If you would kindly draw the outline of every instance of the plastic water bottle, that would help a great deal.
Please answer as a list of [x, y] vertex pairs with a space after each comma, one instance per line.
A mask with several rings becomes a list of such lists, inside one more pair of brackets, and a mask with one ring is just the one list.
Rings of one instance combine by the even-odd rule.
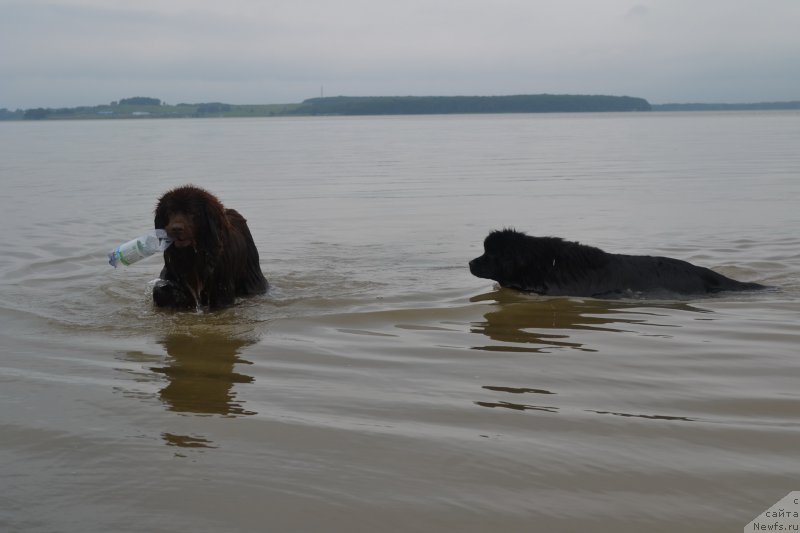
[[157, 253], [165, 250], [172, 244], [172, 240], [167, 235], [166, 231], [162, 229], [155, 229], [137, 238], [127, 242], [117, 247], [108, 254], [109, 264], [115, 268], [120, 264], [127, 266], [132, 264]]

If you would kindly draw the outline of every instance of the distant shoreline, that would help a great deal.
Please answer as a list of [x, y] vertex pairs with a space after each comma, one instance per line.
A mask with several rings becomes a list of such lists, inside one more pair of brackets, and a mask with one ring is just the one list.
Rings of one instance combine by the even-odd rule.
[[0, 120], [77, 120], [100, 119], [203, 118], [330, 116], [444, 115], [449, 114], [619, 112], [778, 110], [800, 110], [800, 101], [733, 104], [688, 103], [678, 104], [651, 104], [643, 98], [623, 96], [589, 95], [562, 95], [540, 94], [534, 95], [491, 96], [373, 97], [336, 97], [312, 98], [296, 104], [237, 105], [218, 102], [168, 105], [156, 98], [134, 97], [103, 105], [66, 108], [37, 108], [12, 111], [0, 108]]
[[771, 102], [749, 103], [736, 104], [716, 103], [691, 103], [669, 104], [652, 104], [652, 111], [732, 111], [755, 110], [800, 110], [800, 101], [788, 101], [786, 102]]

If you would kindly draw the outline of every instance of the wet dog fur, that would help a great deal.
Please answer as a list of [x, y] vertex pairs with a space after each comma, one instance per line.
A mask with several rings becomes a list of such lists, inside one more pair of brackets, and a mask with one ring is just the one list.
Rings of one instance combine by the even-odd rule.
[[496, 280], [501, 286], [544, 295], [596, 297], [600, 298], [713, 294], [722, 291], [738, 291], [764, 289], [764, 285], [737, 281], [705, 268], [674, 258], [607, 253], [597, 248], [553, 237], [535, 237], [510, 229], [491, 232], [484, 242], [484, 254], [469, 263], [471, 273], [477, 277]]
[[174, 243], [164, 251], [164, 267], [153, 291], [154, 304], [158, 307], [185, 308], [207, 307], [213, 309], [231, 306], [237, 297], [264, 294], [269, 286], [260, 268], [259, 255], [245, 219], [236, 210], [225, 208], [216, 196], [201, 188], [189, 185], [170, 190], [159, 199], [155, 211], [154, 228], [164, 228]]

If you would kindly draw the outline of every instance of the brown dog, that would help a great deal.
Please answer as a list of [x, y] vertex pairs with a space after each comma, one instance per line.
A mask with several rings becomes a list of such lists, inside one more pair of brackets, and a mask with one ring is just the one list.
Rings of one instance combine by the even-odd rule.
[[233, 304], [237, 296], [247, 296], [266, 293], [268, 283], [260, 269], [258, 253], [245, 219], [235, 210], [226, 208], [214, 195], [200, 188], [188, 185], [168, 191], [159, 199], [155, 212], [154, 228], [163, 228], [174, 243], [164, 251], [164, 267], [153, 291], [153, 300], [157, 307], [195, 308], [202, 306], [220, 308]]

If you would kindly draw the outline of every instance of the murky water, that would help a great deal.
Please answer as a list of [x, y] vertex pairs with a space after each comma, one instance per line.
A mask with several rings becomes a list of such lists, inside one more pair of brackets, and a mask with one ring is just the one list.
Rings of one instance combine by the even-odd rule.
[[[0, 530], [32, 532], [313, 531], [736, 531], [800, 484], [800, 151], [800, 113], [543, 115], [0, 123], [1, 240], [0, 280]], [[488, 231], [504, 226], [577, 240], [615, 252], [669, 255], [709, 267], [732, 277], [774, 285], [773, 291], [674, 301], [617, 301], [537, 297], [499, 289], [466, 269]], [[189, 182], [206, 187], [247, 217], [272, 288], [268, 294], [216, 313], [177, 313], [153, 310], [148, 292], [161, 267], [157, 257], [115, 271], [105, 263], [108, 249], [151, 228], [155, 201], [167, 188]]]

